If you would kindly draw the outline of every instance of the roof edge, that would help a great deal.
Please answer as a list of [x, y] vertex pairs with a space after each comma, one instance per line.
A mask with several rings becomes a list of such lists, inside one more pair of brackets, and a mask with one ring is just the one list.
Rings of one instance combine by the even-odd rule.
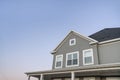
[[120, 41], [120, 38], [117, 38], [113, 39], [100, 42], [98, 43], [100, 44], [104, 44], [113, 42], [118, 41]]
[[57, 47], [56, 47], [51, 51], [51, 55], [52, 54], [56, 53], [56, 49], [59, 48], [59, 47], [62, 43], [69, 35], [69, 34], [73, 32], [72, 30], [68, 32], [70, 33], [67, 34], [67, 36], [65, 36], [65, 38], [61, 41], [58, 43]]
[[88, 36], [86, 36], [75, 31], [72, 32], [76, 33], [81, 37], [87, 40], [95, 42], [99, 42], [98, 41]]
[[66, 38], [70, 35], [68, 34], [73, 33], [81, 37], [82, 38], [92, 42], [97, 43], [98, 41], [89, 37], [82, 35], [79, 33], [73, 30], [71, 30], [64, 39], [60, 42], [56, 48], [51, 51], [51, 55], [52, 54], [56, 53], [57, 49], [63, 44], [64, 40], [66, 40]]

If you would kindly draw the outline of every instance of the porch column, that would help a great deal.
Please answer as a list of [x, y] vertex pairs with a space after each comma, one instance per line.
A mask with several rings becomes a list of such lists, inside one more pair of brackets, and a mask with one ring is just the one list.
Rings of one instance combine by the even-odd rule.
[[71, 72], [71, 80], [75, 80], [75, 73], [73, 72]]
[[43, 74], [41, 74], [40, 79], [41, 80], [43, 80]]
[[39, 75], [38, 80], [40, 80], [40, 76]]
[[30, 80], [30, 76], [28, 76], [28, 80]]

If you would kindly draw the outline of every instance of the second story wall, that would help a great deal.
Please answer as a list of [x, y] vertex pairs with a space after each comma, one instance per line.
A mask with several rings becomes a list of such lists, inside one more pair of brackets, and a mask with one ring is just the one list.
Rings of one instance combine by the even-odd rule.
[[113, 42], [102, 44], [99, 45], [99, 56], [100, 64], [105, 64], [116, 63], [120, 63], [120, 41], [117, 41]]
[[[56, 53], [53, 54], [54, 58], [53, 59], [53, 69], [55, 69], [55, 63], [57, 54], [58, 55], [63, 55], [63, 59], [62, 68], [69, 68], [71, 67], [66, 67], [66, 54], [69, 53], [76, 52], [76, 50], [79, 54], [79, 65], [74, 67], [86, 66], [84, 65], [83, 64], [83, 50], [92, 49], [93, 50], [93, 54], [94, 64], [92, 65], [98, 64], [98, 56], [97, 49], [97, 45], [92, 45], [88, 44], [91, 42], [73, 33], [70, 33], [59, 48], [56, 52]], [[70, 45], [69, 41], [71, 40], [69, 39], [75, 39], [76, 40], [76, 44], [71, 46]]]

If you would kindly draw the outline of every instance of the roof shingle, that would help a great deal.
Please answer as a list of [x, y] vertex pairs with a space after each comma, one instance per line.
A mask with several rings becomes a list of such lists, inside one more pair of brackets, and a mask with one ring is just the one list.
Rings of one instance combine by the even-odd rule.
[[93, 34], [88, 37], [90, 37], [100, 42], [103, 41], [109, 40], [117, 38], [120, 38], [120, 28], [106, 28]]

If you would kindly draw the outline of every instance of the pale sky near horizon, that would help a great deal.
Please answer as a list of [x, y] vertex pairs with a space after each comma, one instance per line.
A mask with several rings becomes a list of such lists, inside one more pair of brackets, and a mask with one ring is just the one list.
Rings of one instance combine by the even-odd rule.
[[27, 76], [24, 74], [25, 72], [51, 69], [52, 65], [52, 56], [50, 53], [58, 44], [69, 32], [70, 30], [74, 30], [82, 34], [87, 36], [96, 32], [102, 29], [107, 28], [116, 27], [120, 27], [120, 0], [0, 0], [0, 80], [27, 80]]

